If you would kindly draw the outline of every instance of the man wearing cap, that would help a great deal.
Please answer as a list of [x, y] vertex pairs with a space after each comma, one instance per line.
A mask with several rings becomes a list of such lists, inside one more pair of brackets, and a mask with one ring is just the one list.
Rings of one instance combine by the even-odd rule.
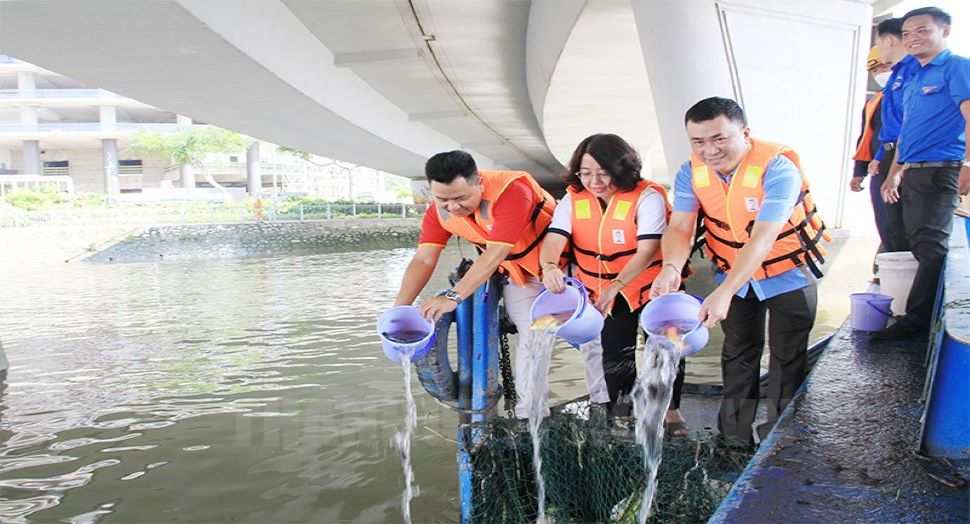
[[[857, 150], [853, 156], [854, 164], [854, 172], [850, 184], [850, 189], [855, 192], [863, 191], [863, 183], [868, 173], [869, 165], [881, 148], [878, 136], [882, 126], [880, 106], [883, 98], [883, 91], [877, 91], [866, 103], [863, 111], [862, 132], [857, 141]], [[893, 232], [887, 215], [886, 204], [882, 199], [880, 190], [892, 163], [893, 156], [892, 152], [884, 156], [882, 162], [876, 161], [883, 169], [872, 175], [869, 191], [875, 223], [881, 241], [878, 252], [895, 251], [893, 241]], [[879, 86], [883, 88], [890, 73], [890, 65], [881, 61], [877, 47], [872, 47], [867, 62], [867, 69]]]
[[917, 62], [910, 70], [902, 90], [904, 116], [897, 145], [897, 162], [902, 164], [901, 171], [891, 173], [883, 187], [883, 197], [888, 202], [901, 201], [906, 231], [918, 268], [907, 300], [906, 313], [898, 322], [882, 330], [870, 334], [873, 338], [892, 339], [908, 337], [921, 333], [929, 327], [940, 277], [947, 253], [953, 213], [958, 204], [959, 197], [970, 192], [970, 161], [966, 158], [970, 147], [970, 59], [953, 54], [947, 49], [946, 42], [950, 29], [951, 17], [939, 8], [927, 7], [908, 12], [902, 19], [902, 42]]
[[530, 360], [528, 338], [530, 334], [530, 307], [541, 289], [538, 248], [551, 220], [556, 201], [528, 173], [520, 171], [479, 171], [473, 158], [467, 152], [458, 150], [434, 155], [426, 162], [425, 169], [435, 205], [430, 207], [424, 216], [418, 247], [405, 271], [395, 305], [410, 305], [430, 280], [442, 251], [452, 236], [457, 236], [475, 245], [480, 255], [454, 287], [421, 303], [420, 310], [428, 319], [437, 320], [444, 314], [455, 310], [458, 304], [472, 295], [497, 271], [507, 276], [510, 282], [503, 287], [503, 299], [507, 313], [519, 331], [515, 362], [515, 384], [517, 393], [516, 416], [527, 419], [529, 411], [527, 364]]

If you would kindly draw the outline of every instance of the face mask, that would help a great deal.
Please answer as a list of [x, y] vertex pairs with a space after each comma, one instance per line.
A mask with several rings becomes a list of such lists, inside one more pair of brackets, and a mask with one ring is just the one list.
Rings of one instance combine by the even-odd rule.
[[879, 73], [873, 76], [874, 81], [881, 87], [884, 87], [888, 81], [889, 78], [892, 72], [888, 72]]

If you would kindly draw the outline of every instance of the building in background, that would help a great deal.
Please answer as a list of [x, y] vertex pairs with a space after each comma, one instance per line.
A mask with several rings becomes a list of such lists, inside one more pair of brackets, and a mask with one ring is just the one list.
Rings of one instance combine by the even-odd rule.
[[138, 132], [176, 133], [181, 126], [194, 125], [190, 119], [102, 89], [92, 88], [65, 76], [8, 56], [0, 55], [0, 186], [4, 191], [21, 187], [53, 186], [66, 193], [75, 191], [112, 194], [123, 200], [190, 199], [222, 198], [225, 193], [238, 200], [247, 194], [296, 193], [315, 196], [327, 200], [351, 200], [391, 202], [410, 201], [409, 180], [362, 166], [311, 155], [280, 152], [275, 144], [261, 142], [235, 153], [207, 155], [203, 165], [180, 169], [164, 156], [137, 154], [130, 149], [133, 139]]

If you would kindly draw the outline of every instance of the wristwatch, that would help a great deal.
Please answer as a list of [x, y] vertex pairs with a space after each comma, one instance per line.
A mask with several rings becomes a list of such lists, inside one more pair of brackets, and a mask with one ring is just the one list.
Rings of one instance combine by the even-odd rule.
[[962, 167], [966, 168], [970, 168], [970, 160], [966, 160], [966, 159], [962, 161]]
[[456, 304], [460, 304], [463, 299], [458, 292], [457, 292], [452, 289], [450, 289], [444, 292], [443, 292], [441, 296], [454, 301]]

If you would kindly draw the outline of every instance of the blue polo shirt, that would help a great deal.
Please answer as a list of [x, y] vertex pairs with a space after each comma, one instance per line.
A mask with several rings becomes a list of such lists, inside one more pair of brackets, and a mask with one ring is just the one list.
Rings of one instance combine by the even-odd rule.
[[[765, 195], [755, 221], [778, 222], [786, 222], [790, 217], [801, 189], [802, 176], [795, 165], [784, 156], [779, 156], [769, 163], [762, 179]], [[750, 286], [759, 300], [765, 300], [775, 296], [814, 284], [815, 278], [800, 268], [794, 268], [786, 272], [760, 280], [751, 279], [738, 290], [736, 295], [740, 297], [746, 296]], [[692, 186], [692, 175], [690, 161], [682, 165], [675, 178], [673, 211], [688, 212], [697, 212], [701, 206]], [[727, 276], [723, 271], [715, 270], [715, 280], [721, 284]], [[728, 175], [717, 173], [720, 178], [729, 184], [733, 173]]]
[[947, 48], [924, 66], [911, 68], [911, 75], [903, 87], [904, 118], [899, 137], [898, 162], [922, 162], [952, 160], [963, 160], [965, 156], [965, 121], [959, 107], [962, 102], [970, 98], [970, 59], [953, 54]]
[[[902, 98], [903, 88], [910, 73], [911, 68], [918, 67], [919, 63], [912, 55], [908, 55], [892, 66], [892, 72], [883, 90], [883, 97], [880, 108], [882, 120], [882, 126], [879, 131], [878, 139], [882, 144], [893, 143], [897, 141], [903, 118], [903, 102]], [[874, 159], [881, 160], [884, 152], [881, 147], [874, 155]]]

